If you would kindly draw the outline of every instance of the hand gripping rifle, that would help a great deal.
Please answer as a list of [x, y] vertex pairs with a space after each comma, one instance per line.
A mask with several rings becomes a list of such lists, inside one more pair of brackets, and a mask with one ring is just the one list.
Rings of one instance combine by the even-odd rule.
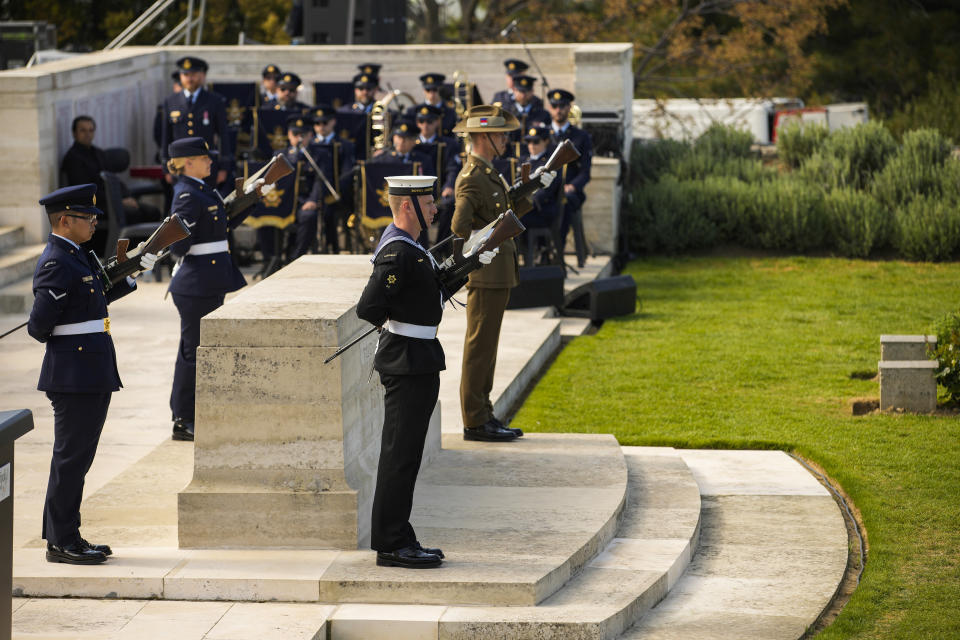
[[191, 235], [189, 229], [177, 215], [173, 214], [165, 219], [143, 244], [128, 253], [129, 240], [125, 238], [119, 239], [117, 243], [117, 254], [102, 264], [94, 251], [89, 252], [92, 263], [105, 291], [127, 277], [141, 270], [139, 257], [147, 253], [155, 254], [160, 259], [167, 255], [169, 246]]
[[[543, 166], [542, 172], [559, 171], [563, 166], [580, 158], [581, 154], [574, 146], [570, 140], [566, 139], [561, 142]], [[522, 199], [528, 197], [542, 187], [539, 180], [530, 178], [529, 171], [529, 163], [523, 163], [522, 168], [522, 178], [510, 188], [507, 194], [513, 204]]]
[[[437, 276], [440, 281], [443, 301], [449, 300], [466, 282], [469, 274], [480, 267], [479, 255], [484, 252], [494, 250], [507, 240], [520, 234], [525, 230], [524, 226], [512, 211], [508, 210], [486, 226], [474, 233], [470, 239], [465, 242], [462, 238], [454, 237], [452, 241], [453, 247], [453, 254], [441, 263]], [[323, 362], [327, 364], [375, 331], [379, 331], [382, 327], [372, 326], [370, 329], [337, 350]]]
[[264, 185], [273, 185], [280, 179], [293, 172], [293, 168], [284, 155], [280, 154], [275, 156], [262, 168], [245, 180], [237, 178], [235, 184], [235, 190], [224, 198], [225, 211], [229, 220], [241, 214], [259, 202], [262, 197], [259, 189], [253, 189], [247, 194], [247, 190], [260, 178], [264, 178]]

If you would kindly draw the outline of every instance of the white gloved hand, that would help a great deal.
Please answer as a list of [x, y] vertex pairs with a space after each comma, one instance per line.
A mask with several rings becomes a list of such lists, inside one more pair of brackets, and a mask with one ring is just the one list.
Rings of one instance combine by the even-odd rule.
[[253, 192], [258, 186], [262, 186], [265, 182], [265, 178], [261, 178], [246, 186], [244, 190], [244, 194], [249, 194]]
[[151, 253], [146, 253], [139, 257], [140, 263], [140, 268], [144, 271], [150, 271], [154, 266], [159, 256]]
[[491, 263], [493, 259], [499, 252], [499, 246], [491, 251], [485, 251], [480, 253], [478, 257], [479, 261], [482, 265], [487, 265]]
[[544, 188], [549, 188], [556, 176], [556, 171], [552, 171], [548, 172], [541, 172], [538, 177], [541, 183]]
[[260, 192], [262, 196], [265, 196], [275, 189], [275, 184], [264, 184], [261, 188]]

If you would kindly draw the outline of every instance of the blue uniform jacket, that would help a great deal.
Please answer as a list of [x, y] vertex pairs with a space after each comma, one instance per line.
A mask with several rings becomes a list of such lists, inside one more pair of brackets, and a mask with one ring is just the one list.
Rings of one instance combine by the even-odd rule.
[[333, 186], [343, 195], [347, 189], [352, 189], [352, 170], [355, 163], [355, 148], [353, 143], [348, 140], [338, 139], [334, 134], [327, 139], [314, 141], [310, 146], [310, 150], [319, 149], [325, 151], [330, 159], [332, 174], [327, 176]]
[[228, 251], [198, 255], [188, 253], [194, 245], [227, 240], [228, 229], [238, 226], [246, 216], [242, 214], [229, 221], [226, 216], [223, 202], [218, 192], [199, 180], [181, 175], [174, 186], [171, 213], [179, 215], [191, 231], [191, 235], [172, 246], [172, 253], [183, 257], [182, 263], [171, 281], [169, 289], [171, 293], [187, 296], [202, 297], [222, 295], [242, 288], [247, 282], [234, 264]]
[[[414, 149], [430, 157], [433, 161], [433, 167], [436, 172], [440, 186], [439, 192], [448, 187], [453, 189], [458, 175], [462, 167], [462, 162], [460, 156], [461, 146], [457, 138], [439, 135], [431, 142], [418, 142]], [[437, 143], [443, 143], [442, 147]]]
[[225, 103], [224, 98], [218, 94], [202, 89], [193, 104], [182, 92], [171, 95], [164, 101], [163, 108], [164, 112], [160, 150], [164, 166], [169, 158], [168, 146], [172, 141], [187, 137], [198, 136], [203, 138], [212, 150], [219, 150], [219, 169], [230, 170], [234, 165], [234, 150], [232, 146], [232, 137], [228, 134]]
[[552, 142], [556, 145], [568, 138], [581, 154], [580, 158], [566, 166], [564, 184], [573, 184], [582, 195], [585, 185], [590, 181], [590, 175], [593, 151], [591, 136], [585, 131], [570, 124], [559, 136], [551, 127]]
[[[549, 187], [539, 189], [532, 197], [534, 208], [522, 217], [523, 224], [527, 227], [549, 227], [558, 213], [558, 198], [561, 186], [560, 180], [554, 180]], [[520, 163], [529, 162], [531, 173], [545, 164], [554, 150], [554, 146], [550, 146], [536, 159], [532, 159], [527, 155], [521, 156]]]
[[66, 240], [51, 234], [38, 262], [33, 279], [34, 301], [27, 327], [29, 335], [47, 344], [38, 384], [39, 391], [69, 393], [103, 393], [117, 391], [122, 385], [118, 372], [115, 350], [111, 336], [106, 332], [51, 336], [55, 326], [108, 318], [107, 304], [134, 290], [136, 285], [122, 281], [105, 293], [85, 254]]

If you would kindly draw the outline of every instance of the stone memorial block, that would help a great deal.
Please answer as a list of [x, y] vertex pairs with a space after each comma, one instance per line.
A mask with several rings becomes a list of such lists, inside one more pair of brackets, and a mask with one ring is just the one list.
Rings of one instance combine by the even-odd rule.
[[916, 360], [912, 361], [880, 361], [878, 365], [880, 382], [880, 410], [885, 411], [899, 409], [916, 413], [929, 413], [935, 409], [937, 400], [935, 372], [939, 365], [936, 360]]
[[881, 361], [916, 361], [928, 359], [927, 348], [932, 349], [936, 347], [937, 340], [935, 335], [881, 335]]

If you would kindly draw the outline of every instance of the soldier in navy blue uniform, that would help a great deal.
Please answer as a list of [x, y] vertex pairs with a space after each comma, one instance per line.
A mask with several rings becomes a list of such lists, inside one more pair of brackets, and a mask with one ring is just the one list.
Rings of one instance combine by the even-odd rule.
[[[414, 239], [426, 230], [436, 213], [433, 195], [435, 176], [396, 176], [386, 178], [393, 221], [384, 231], [373, 258], [373, 271], [357, 305], [357, 313], [360, 318], [382, 328], [374, 364], [385, 390], [383, 431], [371, 520], [371, 547], [377, 551], [377, 565], [424, 568], [440, 566], [444, 555], [441, 550], [422, 547], [409, 521], [415, 486], [430, 418], [436, 404], [439, 390], [439, 372], [446, 368], [442, 346], [436, 337], [443, 309], [436, 264], [429, 252]], [[482, 264], [489, 264], [495, 252], [486, 252], [479, 257]]]
[[412, 121], [397, 119], [391, 125], [392, 150], [379, 150], [367, 163], [395, 162], [419, 163], [421, 175], [427, 175], [434, 174], [434, 159], [428, 155], [416, 149], [418, 133], [418, 129]]
[[440, 134], [442, 111], [434, 105], [421, 104], [416, 113], [416, 121], [420, 132], [415, 149], [424, 153], [432, 158], [441, 182], [438, 204], [438, 224], [437, 241], [441, 241], [451, 235], [450, 224], [453, 213], [455, 181], [462, 165], [460, 154], [461, 146], [457, 138]]
[[374, 75], [365, 73], [359, 73], [353, 77], [355, 101], [348, 105], [344, 105], [339, 108], [337, 112], [348, 113], [370, 113], [375, 101], [374, 98], [376, 90], [379, 84], [378, 78]]
[[[548, 95], [549, 104], [548, 108], [551, 116], [551, 133], [554, 144], [560, 144], [564, 139], [569, 139], [581, 155], [578, 159], [565, 166], [562, 175], [563, 188], [561, 198], [564, 203], [563, 218], [560, 230], [560, 250], [562, 251], [573, 217], [581, 208], [586, 198], [584, 190], [590, 178], [593, 150], [591, 136], [585, 131], [569, 123], [570, 106], [576, 97], [570, 92], [562, 89], [552, 89]], [[585, 249], [578, 249], [578, 265], [582, 267], [585, 261]]]
[[[292, 251], [291, 259], [301, 256], [315, 248], [317, 238], [318, 220], [323, 200], [323, 182], [318, 178], [312, 165], [304, 156], [310, 152], [317, 166], [326, 174], [330, 171], [330, 161], [326, 150], [310, 146], [313, 136], [313, 122], [311, 117], [293, 114], [286, 122], [289, 147], [282, 152], [295, 170], [294, 174], [284, 179], [299, 182], [296, 186], [297, 200], [296, 220], [297, 224], [295, 245]], [[270, 227], [259, 227], [258, 236], [260, 231]]]
[[503, 62], [505, 69], [505, 79], [506, 89], [498, 91], [493, 95], [491, 104], [509, 109], [513, 100], [514, 76], [521, 75], [530, 67], [527, 63], [521, 60], [515, 59], [508, 59]]
[[[522, 217], [522, 222], [527, 229], [538, 228], [553, 228], [555, 223], [559, 223], [561, 214], [558, 197], [560, 188], [560, 181], [556, 180], [549, 186], [538, 190], [532, 197], [533, 209]], [[523, 137], [523, 141], [526, 147], [526, 151], [520, 158], [520, 163], [530, 163], [531, 173], [546, 164], [555, 147], [552, 143], [549, 127], [543, 124], [527, 129]], [[529, 242], [529, 235], [524, 232], [523, 239], [524, 243]], [[535, 247], [534, 255], [542, 247]]]
[[[47, 345], [37, 387], [51, 400], [54, 413], [54, 445], [43, 515], [42, 537], [47, 540], [46, 560], [74, 564], [96, 564], [104, 562], [112, 552], [109, 546], [88, 543], [80, 535], [80, 509], [85, 475], [93, 462], [112, 393], [122, 388], [106, 305], [134, 290], [137, 284], [131, 276], [106, 290], [98, 272], [80, 245], [92, 238], [100, 211], [96, 206], [96, 184], [86, 184], [59, 189], [41, 199], [51, 226], [51, 234], [38, 262], [33, 279], [34, 302], [27, 325], [29, 334]], [[140, 269], [151, 270], [157, 256], [145, 253], [140, 259]]]
[[331, 184], [341, 197], [339, 202], [323, 187], [323, 212], [324, 244], [321, 252], [340, 253], [338, 227], [348, 209], [347, 204], [352, 199], [353, 185], [353, 171], [356, 157], [354, 144], [348, 140], [340, 138], [336, 135], [336, 112], [331, 105], [322, 104], [316, 106], [311, 113], [314, 124], [314, 141], [311, 145], [311, 152], [315, 146], [324, 151], [328, 159], [330, 172], [327, 177]]
[[[199, 137], [204, 139], [210, 148], [219, 150], [218, 164], [208, 181], [213, 186], [223, 185], [228, 180], [234, 169], [234, 151], [231, 137], [228, 132], [225, 101], [222, 96], [203, 89], [206, 80], [207, 63], [199, 58], [188, 56], [178, 60], [176, 64], [180, 74], [180, 82], [183, 90], [168, 97], [164, 103], [164, 116], [161, 140], [161, 156], [164, 166], [170, 158], [167, 153], [170, 144], [174, 141], [188, 137]], [[167, 181], [173, 184], [173, 176], [167, 174]], [[232, 190], [229, 183], [226, 188]]]
[[445, 136], [449, 136], [457, 121], [456, 111], [445, 103], [440, 95], [440, 89], [444, 82], [445, 78], [444, 74], [428, 73], [420, 76], [424, 94], [424, 102], [408, 109], [404, 116], [411, 120], [417, 117], [421, 108], [426, 105], [434, 107], [440, 111], [441, 124], [439, 132]]
[[518, 156], [523, 154], [521, 135], [531, 127], [548, 124], [550, 120], [550, 114], [543, 109], [542, 101], [533, 94], [536, 79], [531, 76], [517, 74], [514, 78], [513, 101], [505, 107], [515, 115], [520, 123], [521, 128], [511, 133], [510, 137], [511, 145], [511, 151]]
[[262, 105], [277, 97], [278, 80], [282, 75], [282, 73], [277, 65], [271, 63], [265, 66], [262, 71], [262, 80], [259, 92], [259, 104]]
[[262, 108], [306, 114], [310, 109], [310, 107], [297, 99], [297, 92], [302, 82], [300, 78], [297, 74], [290, 72], [285, 72], [281, 76], [277, 84], [277, 91], [276, 98], [265, 103]]
[[196, 350], [199, 343], [201, 318], [223, 304], [225, 294], [242, 288], [247, 283], [230, 256], [227, 239], [228, 229], [238, 226], [247, 215], [241, 213], [228, 221], [220, 194], [203, 181], [211, 169], [212, 162], [207, 145], [201, 137], [191, 137], [172, 142], [168, 150], [168, 170], [177, 176], [173, 194], [172, 213], [178, 215], [192, 232], [190, 236], [172, 246], [171, 251], [181, 259], [168, 287], [181, 318], [181, 335], [176, 362], [170, 404], [174, 420], [173, 440], [194, 440], [194, 413], [196, 374]]

